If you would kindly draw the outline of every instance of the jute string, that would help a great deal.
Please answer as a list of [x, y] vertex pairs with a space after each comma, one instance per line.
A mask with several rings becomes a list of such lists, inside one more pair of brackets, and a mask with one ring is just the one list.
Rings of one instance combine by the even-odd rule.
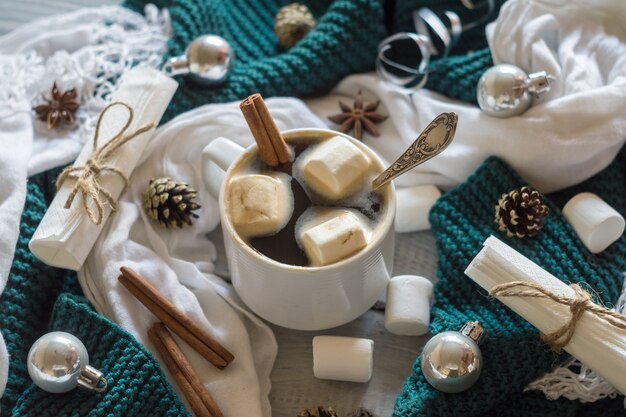
[[[101, 111], [96, 124], [93, 142], [93, 153], [90, 159], [84, 165], [65, 168], [55, 182], [58, 191], [67, 179], [72, 179], [76, 181], [65, 203], [64, 208], [69, 209], [77, 193], [81, 191], [83, 206], [91, 221], [98, 226], [102, 223], [105, 204], [107, 203], [113, 212], [117, 211], [117, 203], [112, 196], [99, 182], [100, 175], [106, 172], [116, 174], [124, 180], [126, 187], [128, 183], [128, 179], [122, 171], [111, 165], [106, 165], [106, 160], [117, 151], [126, 143], [141, 134], [155, 127], [155, 122], [150, 122], [129, 133], [126, 132], [133, 121], [134, 115], [133, 109], [124, 102], [112, 102]], [[98, 140], [102, 121], [106, 113], [115, 106], [122, 106], [128, 110], [128, 118], [125, 124], [113, 138], [101, 147], [98, 147]], [[97, 210], [93, 210], [90, 198]]]
[[570, 342], [574, 334], [577, 324], [585, 312], [596, 315], [618, 329], [626, 330], [626, 316], [620, 314], [616, 312], [594, 303], [590, 294], [578, 284], [571, 284], [570, 286], [574, 291], [574, 297], [570, 297], [556, 294], [552, 292], [540, 285], [532, 282], [515, 281], [494, 286], [489, 294], [495, 297], [521, 297], [544, 298], [550, 299], [556, 303], [569, 307], [571, 313], [571, 317], [569, 321], [557, 330], [548, 334], [542, 334], [541, 337], [544, 342], [551, 346], [552, 350], [558, 352]]

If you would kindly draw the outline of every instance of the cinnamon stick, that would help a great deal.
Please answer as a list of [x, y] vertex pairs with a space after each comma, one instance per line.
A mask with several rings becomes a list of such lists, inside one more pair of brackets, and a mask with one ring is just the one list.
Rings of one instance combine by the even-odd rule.
[[131, 269], [126, 267], [121, 268], [122, 275], [117, 278], [135, 297], [170, 329], [216, 367], [222, 369], [235, 359], [232, 354], [203, 329], [190, 319], [143, 277]]
[[178, 345], [163, 323], [155, 323], [148, 331], [149, 336], [156, 348], [159, 354], [163, 359], [167, 367], [188, 400], [194, 412], [197, 416], [223, 417], [222, 412], [213, 398], [202, 383]]
[[259, 94], [253, 94], [251, 97], [255, 107], [262, 121], [269, 138], [280, 163], [286, 163], [291, 161], [291, 153], [284, 139], [280, 133], [261, 95]]
[[257, 93], [248, 97], [241, 102], [240, 108], [257, 144], [261, 160], [270, 166], [276, 166], [280, 163], [286, 163], [291, 161], [291, 153], [284, 139], [280, 133], [265, 104], [261, 95]]
[[279, 164], [278, 158], [271, 143], [259, 114], [255, 106], [251, 96], [241, 102], [240, 108], [257, 144], [261, 160], [268, 165], [273, 167]]

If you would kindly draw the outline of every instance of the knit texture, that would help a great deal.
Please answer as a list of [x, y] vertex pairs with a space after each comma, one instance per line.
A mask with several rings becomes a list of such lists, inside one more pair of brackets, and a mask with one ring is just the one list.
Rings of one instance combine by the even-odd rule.
[[166, 121], [178, 114], [203, 104], [241, 100], [252, 93], [259, 92], [264, 96], [303, 96], [331, 88], [337, 81], [351, 73], [368, 71], [374, 67], [377, 46], [386, 34], [382, 3], [378, 0], [338, 0], [300, 1], [309, 7], [318, 22], [316, 28], [294, 47], [286, 51], [280, 47], [273, 31], [275, 15], [279, 8], [293, 2], [289, 0], [233, 0], [227, 2], [220, 0], [127, 0], [126, 6], [141, 12], [146, 3], [153, 3], [160, 7], [167, 7], [171, 16], [173, 35], [169, 45], [169, 56], [182, 55], [189, 43], [202, 34], [216, 34], [222, 36], [232, 45], [236, 59], [228, 80], [223, 86], [216, 88], [201, 86], [182, 76], [177, 78], [180, 82], [180, 86], [162, 121]]
[[[0, 415], [49, 417], [66, 416], [172, 416], [187, 415], [182, 405], [170, 387], [154, 358], [130, 335], [114, 324], [92, 311], [85, 299], [69, 293], [79, 294], [80, 290], [74, 273], [47, 266], [34, 257], [28, 249], [28, 243], [54, 195], [54, 180], [60, 170], [54, 170], [32, 177], [28, 183], [26, 202], [20, 224], [20, 233], [13, 263], [5, 290], [0, 297], [0, 329], [5, 339], [10, 356], [8, 385], [0, 402]], [[32, 383], [27, 370], [27, 354], [33, 342], [44, 333], [55, 330], [62, 330], [73, 334], [83, 341], [89, 352], [91, 365], [103, 371], [109, 383], [107, 392], [100, 394], [77, 391], [63, 395], [49, 394], [39, 389]]]
[[436, 303], [432, 310], [431, 334], [460, 329], [465, 322], [476, 319], [482, 322], [486, 333], [481, 342], [484, 364], [480, 380], [470, 389], [462, 393], [448, 394], [438, 392], [427, 383], [420, 369], [421, 356], [416, 359], [413, 370], [396, 402], [394, 417], [440, 416], [452, 417], [545, 416], [563, 417], [584, 416], [624, 416], [623, 398], [609, 399], [586, 405], [564, 399], [549, 401], [539, 392], [522, 393], [525, 386], [563, 361], [568, 356], [554, 354], [539, 341], [539, 331], [500, 302], [487, 297], [486, 292], [464, 274], [464, 270], [480, 250], [485, 239], [490, 235], [494, 235], [557, 277], [568, 282], [585, 282], [598, 292], [601, 300], [609, 306], [616, 301], [621, 289], [626, 269], [626, 235], [601, 253], [594, 255], [587, 250], [558, 209], [576, 193], [587, 191], [595, 193], [622, 214], [626, 216], [626, 147], [607, 169], [587, 181], [569, 189], [550, 195], [545, 199], [550, 211], [543, 230], [534, 238], [508, 238], [505, 233], [498, 232], [494, 219], [494, 208], [501, 194], [527, 184], [507, 164], [492, 156], [463, 184], [442, 196], [431, 211], [430, 218], [439, 256], [438, 281], [435, 287]]

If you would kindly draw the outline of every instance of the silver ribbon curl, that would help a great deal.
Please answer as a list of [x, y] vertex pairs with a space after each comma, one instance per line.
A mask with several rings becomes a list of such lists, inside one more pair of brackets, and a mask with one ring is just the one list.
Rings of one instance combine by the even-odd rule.
[[[472, 0], [460, 0], [464, 7], [470, 10], [474, 10], [487, 6], [487, 12], [481, 18], [463, 25], [457, 13], [445, 10], [444, 15], [447, 21], [447, 25], [440, 16], [428, 8], [421, 8], [413, 12], [413, 20], [416, 32], [401, 32], [386, 38], [379, 44], [376, 65], [378, 75], [401, 92], [410, 93], [422, 88], [427, 82], [431, 56], [437, 56], [446, 57], [458, 42], [463, 33], [487, 22], [495, 9], [495, 0], [486, 0], [476, 5]], [[389, 54], [406, 42], [415, 44], [417, 48], [414, 55], [418, 58], [414, 64], [406, 65], [390, 58]]]

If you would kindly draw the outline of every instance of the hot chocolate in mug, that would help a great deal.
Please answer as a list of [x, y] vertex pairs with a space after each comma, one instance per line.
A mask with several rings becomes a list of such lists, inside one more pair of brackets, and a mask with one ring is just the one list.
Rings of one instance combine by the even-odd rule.
[[[284, 327], [299, 330], [320, 330], [339, 326], [358, 317], [369, 309], [384, 292], [392, 273], [395, 235], [393, 226], [396, 206], [395, 189], [391, 183], [385, 185], [376, 192], [382, 197], [382, 208], [366, 246], [355, 254], [332, 264], [321, 266], [297, 266], [279, 262], [260, 253], [236, 231], [228, 214], [227, 205], [229, 179], [239, 172], [245, 162], [258, 155], [256, 143], [245, 149], [225, 138], [217, 138], [203, 150], [203, 177], [207, 188], [219, 201], [220, 217], [232, 283], [239, 296], [250, 309], [265, 320]], [[385, 168], [383, 162], [369, 147], [349, 136], [335, 131], [319, 129], [295, 129], [281, 133], [289, 145], [320, 142], [339, 135], [349, 140], [366, 154], [377, 172], [382, 172]]]

